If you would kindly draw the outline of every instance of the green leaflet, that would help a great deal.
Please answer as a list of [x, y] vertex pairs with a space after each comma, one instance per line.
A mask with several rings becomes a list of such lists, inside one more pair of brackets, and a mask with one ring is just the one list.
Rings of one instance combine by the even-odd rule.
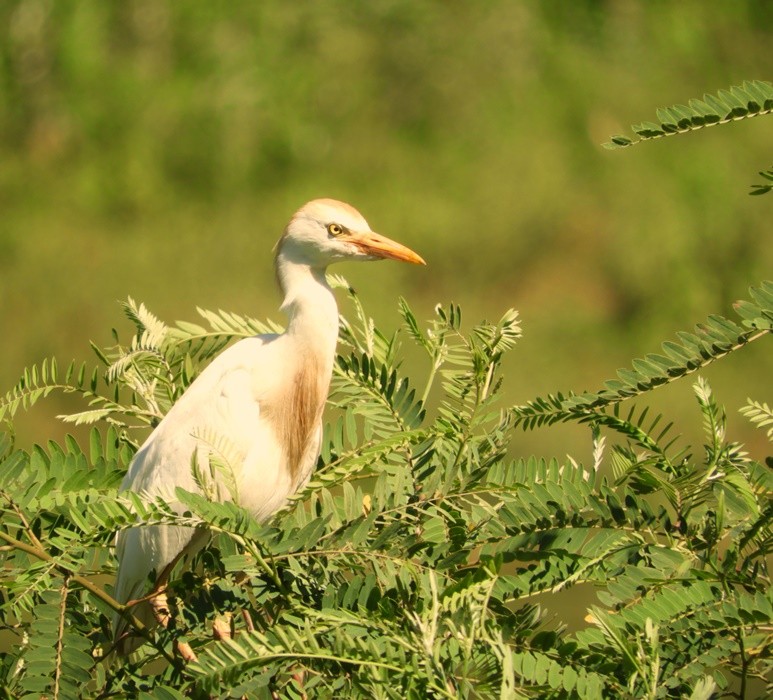
[[515, 425], [530, 429], [543, 425], [574, 420], [593, 421], [604, 408], [643, 394], [659, 386], [696, 371], [741, 348], [748, 343], [756, 341], [773, 331], [773, 282], [765, 281], [758, 287], [749, 289], [753, 301], [736, 302], [735, 309], [743, 309], [743, 327], [718, 315], [713, 315], [697, 327], [697, 333], [678, 333], [679, 343], [665, 341], [662, 346], [664, 355], [649, 355], [644, 359], [634, 359], [631, 369], [618, 369], [618, 378], [605, 382], [605, 388], [594, 393], [562, 395], [558, 394], [532, 400], [511, 410]]
[[613, 149], [627, 147], [642, 141], [673, 134], [686, 132], [717, 124], [722, 124], [735, 120], [773, 113], [773, 85], [768, 81], [745, 81], [741, 86], [735, 86], [727, 90], [721, 90], [715, 95], [710, 94], [704, 95], [703, 100], [693, 99], [686, 105], [677, 105], [656, 110], [658, 122], [644, 122], [631, 127], [638, 138], [634, 139], [620, 135], [611, 137], [611, 141], [604, 144], [605, 148]]
[[[633, 138], [623, 135], [614, 135], [602, 146], [611, 150], [629, 147], [641, 142], [666, 136], [691, 132], [702, 128], [763, 115], [770, 115], [773, 111], [773, 84], [767, 81], [746, 81], [741, 85], [732, 87], [728, 90], [720, 90], [715, 94], [705, 94], [703, 100], [691, 99], [686, 106], [681, 104], [655, 110], [658, 122], [644, 122], [632, 125]], [[751, 185], [750, 195], [761, 195], [770, 192], [773, 187], [773, 170], [759, 171], [760, 176], [769, 182]]]

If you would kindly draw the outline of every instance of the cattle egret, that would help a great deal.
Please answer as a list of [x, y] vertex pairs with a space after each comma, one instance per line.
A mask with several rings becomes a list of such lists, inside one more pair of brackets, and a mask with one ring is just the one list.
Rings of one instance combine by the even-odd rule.
[[[230, 500], [238, 493], [238, 502], [263, 521], [285, 504], [287, 498], [308, 482], [320, 450], [322, 427], [321, 419], [333, 368], [338, 331], [338, 313], [335, 297], [325, 278], [328, 264], [343, 260], [367, 261], [388, 258], [424, 265], [422, 258], [410, 249], [372, 231], [360, 213], [348, 204], [327, 198], [308, 202], [292, 217], [276, 247], [275, 273], [284, 298], [281, 310], [288, 315], [288, 326], [283, 334], [258, 336], [241, 340], [219, 355], [186, 390], [135, 455], [121, 488], [152, 498], [164, 498], [178, 511], [184, 510], [173, 494], [176, 487], [200, 493], [192, 467], [194, 454], [198, 465], [207, 460], [212, 446], [210, 435], [223, 440], [238, 458], [231, 461], [235, 484], [215, 484], [217, 499]], [[182, 554], [196, 549], [206, 538], [200, 531], [180, 526], [157, 525], [131, 528], [118, 533], [116, 544], [119, 565], [114, 597], [122, 604], [130, 603], [132, 614], [150, 628], [163, 616], [153, 601], [159, 598], [171, 569]], [[119, 653], [130, 653], [144, 641], [132, 635], [125, 620], [117, 616], [114, 628]], [[151, 573], [157, 582], [151, 589]]]

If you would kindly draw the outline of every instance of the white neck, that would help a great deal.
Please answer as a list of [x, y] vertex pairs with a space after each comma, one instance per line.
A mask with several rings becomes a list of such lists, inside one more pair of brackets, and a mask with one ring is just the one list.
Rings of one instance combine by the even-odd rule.
[[338, 334], [338, 312], [335, 297], [325, 278], [325, 268], [312, 267], [308, 264], [291, 260], [289, 256], [280, 251], [276, 260], [276, 269], [277, 279], [285, 298], [280, 309], [288, 315], [287, 334], [304, 346], [306, 351], [316, 354], [326, 360], [325, 364], [332, 367]]

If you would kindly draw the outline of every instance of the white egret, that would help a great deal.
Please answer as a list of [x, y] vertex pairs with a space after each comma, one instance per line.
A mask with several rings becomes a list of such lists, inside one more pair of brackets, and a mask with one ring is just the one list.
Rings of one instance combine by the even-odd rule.
[[[393, 259], [424, 265], [423, 259], [409, 248], [373, 232], [359, 212], [349, 205], [329, 198], [308, 202], [291, 218], [276, 248], [276, 276], [284, 298], [281, 308], [289, 318], [284, 334], [257, 336], [239, 341], [213, 360], [168, 412], [134, 457], [121, 488], [168, 501], [178, 510], [183, 510], [173, 495], [176, 487], [199, 492], [191, 467], [194, 453], [200, 464], [210, 453], [200, 437], [204, 434], [221, 436], [239, 457], [234, 476], [240, 503], [262, 521], [284, 505], [288, 497], [308, 482], [320, 450], [322, 413], [333, 368], [338, 331], [338, 314], [335, 296], [325, 280], [326, 267], [335, 261]], [[166, 602], [157, 603], [171, 569], [182, 554], [199, 547], [203, 537], [191, 528], [161, 525], [136, 527], [119, 532], [116, 548], [119, 564], [114, 596], [122, 605], [147, 597], [131, 607], [131, 613], [151, 628], [164, 615]], [[118, 616], [113, 626], [119, 653], [130, 653], [144, 641], [132, 635], [125, 620]], [[220, 498], [230, 498], [227, 488], [220, 488]], [[153, 572], [157, 584], [151, 589], [149, 578]]]

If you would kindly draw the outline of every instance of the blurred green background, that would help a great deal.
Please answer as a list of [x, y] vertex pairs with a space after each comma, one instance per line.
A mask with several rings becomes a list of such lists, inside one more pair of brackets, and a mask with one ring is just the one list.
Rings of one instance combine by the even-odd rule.
[[[339, 266], [382, 326], [397, 326], [397, 295], [406, 296], [420, 318], [429, 318], [436, 303], [460, 302], [468, 325], [516, 306], [522, 314], [525, 337], [507, 362], [507, 401], [516, 403], [549, 391], [594, 389], [617, 369], [713, 312], [730, 315], [730, 304], [771, 272], [770, 220], [773, 196], [748, 197], [749, 186], [773, 163], [773, 120], [764, 117], [611, 153], [600, 146], [613, 133], [627, 132], [629, 123], [653, 119], [655, 109], [752, 79], [771, 79], [773, 4], [766, 0], [716, 1], [567, 0], [560, 2], [374, 0], [370, 2], [332, 1], [4, 0], [0, 12], [0, 389], [10, 388], [25, 367], [53, 354], [62, 361], [90, 356], [88, 340], [107, 345], [112, 325], [128, 330], [116, 301], [133, 295], [166, 320], [195, 319], [196, 305], [279, 319], [270, 250], [291, 213], [306, 200], [324, 195], [344, 199], [360, 209], [375, 229], [416, 249], [429, 263], [424, 269], [394, 264]], [[734, 412], [747, 396], [770, 401], [773, 358], [769, 343], [759, 343], [707, 372], [720, 400], [728, 405], [733, 433], [762, 451], [762, 438]], [[586, 435], [567, 430], [517, 435], [516, 450], [550, 455], [585, 449]], [[42, 405], [18, 423], [20, 444], [65, 433], [53, 416], [73, 407], [64, 397]], [[696, 436], [701, 422], [686, 384], [659, 390], [653, 400]], [[426, 367], [413, 354], [409, 371], [419, 377]]]

